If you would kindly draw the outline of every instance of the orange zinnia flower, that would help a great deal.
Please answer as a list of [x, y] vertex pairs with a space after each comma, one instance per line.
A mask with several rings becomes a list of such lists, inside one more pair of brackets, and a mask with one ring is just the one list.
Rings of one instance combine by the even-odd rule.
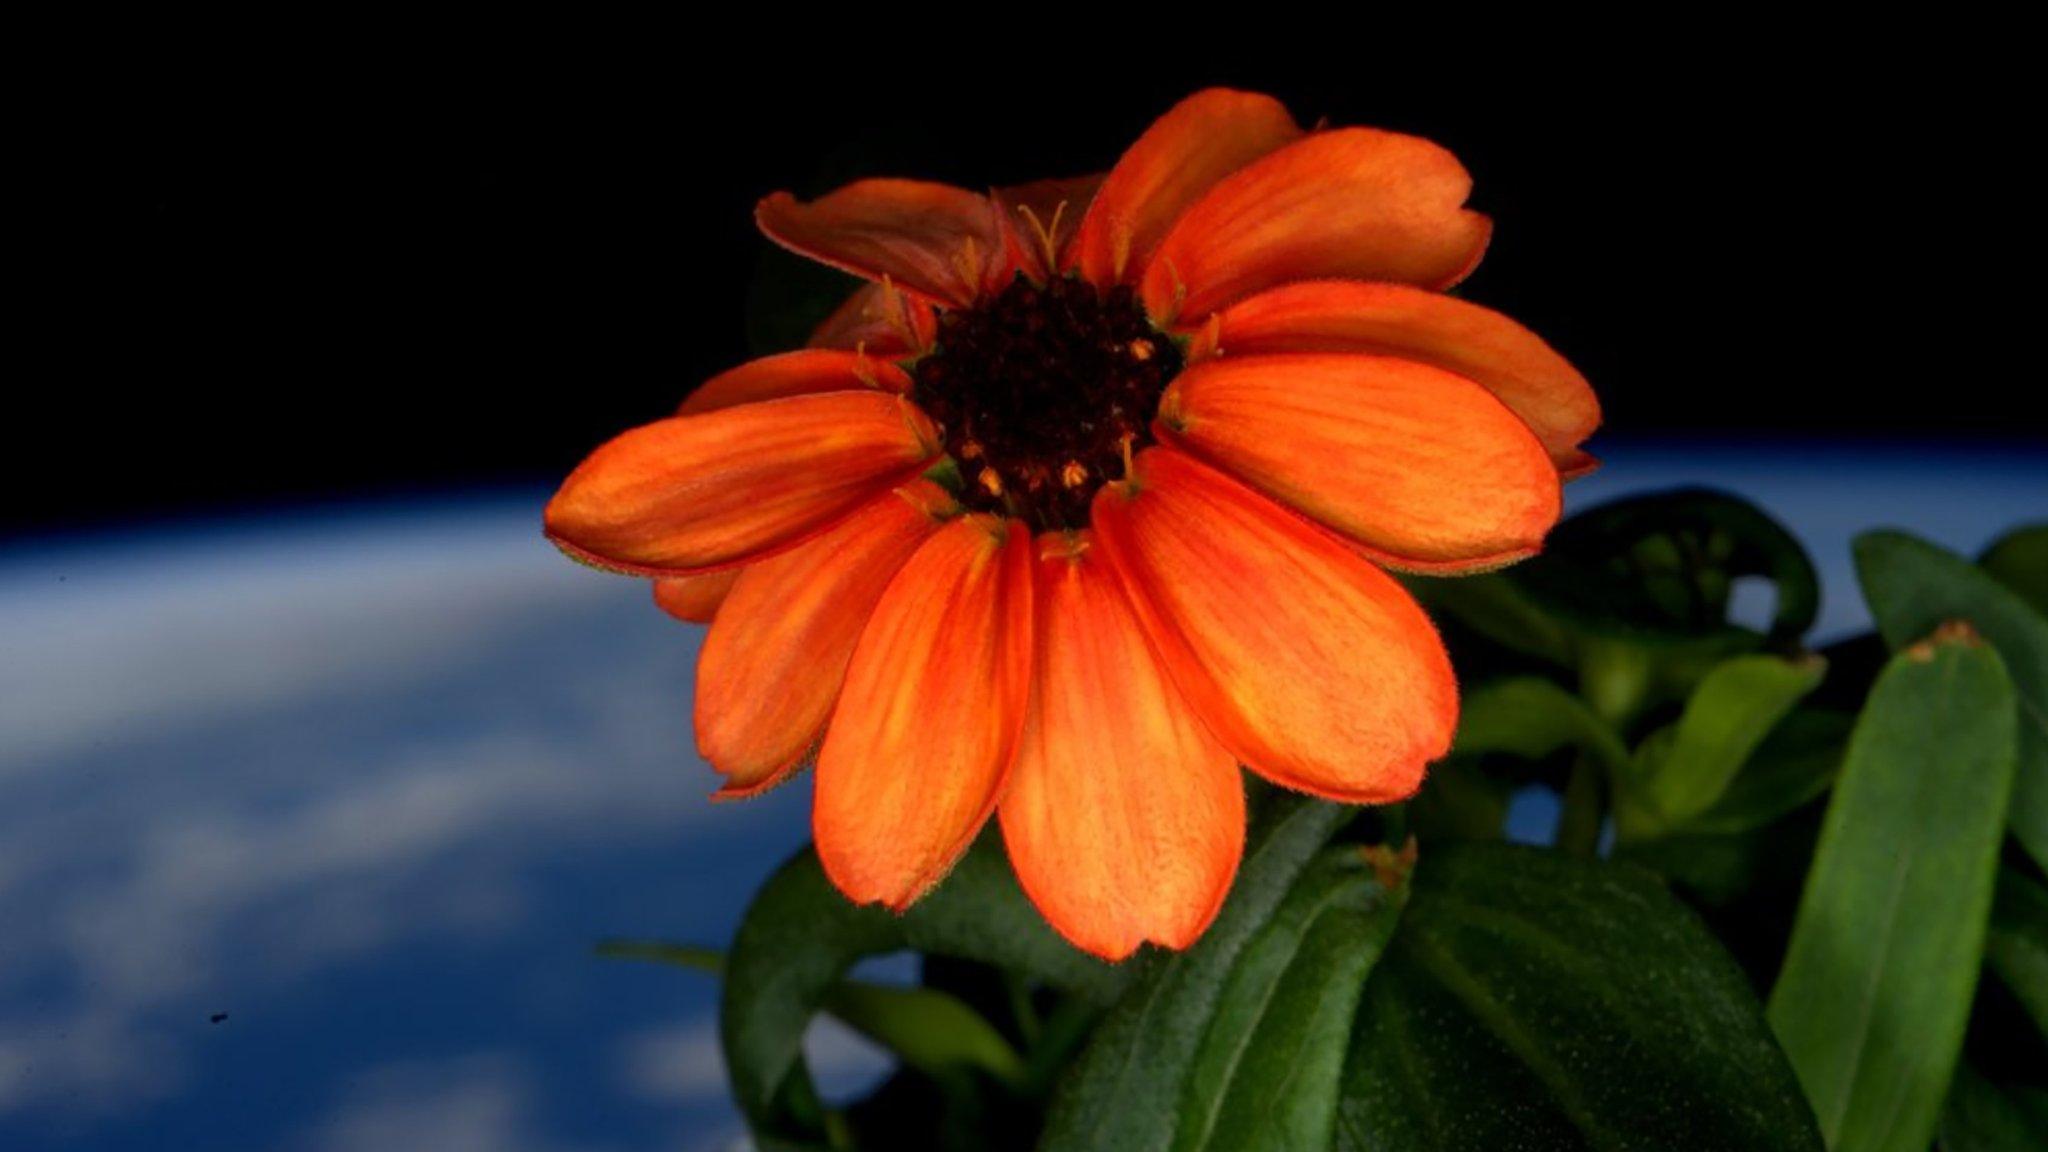
[[988, 195], [908, 180], [862, 180], [808, 204], [779, 193], [760, 203], [756, 220], [778, 244], [871, 281], [822, 326], [808, 349], [756, 360], [708, 381], [672, 417], [628, 432], [595, 451], [547, 507], [547, 532], [572, 556], [657, 580], [656, 598], [675, 615], [713, 622], [699, 663], [695, 727], [702, 756], [729, 779], [719, 796], [745, 796], [780, 782], [815, 755], [814, 841], [827, 874], [852, 900], [904, 908], [937, 883], [995, 812], [1021, 884], [1055, 928], [1093, 954], [1120, 959], [1144, 941], [1185, 948], [1208, 926], [1232, 880], [1245, 838], [1241, 764], [1282, 786], [1356, 804], [1407, 798], [1451, 741], [1458, 708], [1453, 671], [1432, 623], [1382, 567], [1438, 573], [1491, 569], [1534, 553], [1560, 511], [1560, 478], [1592, 466], [1579, 446], [1599, 421], [1598, 403], [1582, 377], [1537, 337], [1499, 314], [1441, 293], [1481, 259], [1491, 222], [1463, 206], [1471, 181], [1454, 156], [1426, 140], [1362, 127], [1306, 132], [1270, 97], [1211, 89], [1169, 110], [1102, 179], [1051, 181]]

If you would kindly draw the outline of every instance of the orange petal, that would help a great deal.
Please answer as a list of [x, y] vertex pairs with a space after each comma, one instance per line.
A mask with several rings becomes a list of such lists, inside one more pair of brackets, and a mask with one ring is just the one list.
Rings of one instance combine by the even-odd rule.
[[1432, 366], [1381, 356], [1306, 353], [1263, 356], [1227, 356], [1196, 365], [1177, 378], [1161, 399], [1158, 433], [1364, 546], [1368, 554], [1391, 565], [1433, 571], [1495, 567], [1535, 553], [1560, 513], [1560, 478], [1543, 447], [1524, 423], [1477, 383]]
[[936, 452], [936, 433], [928, 419], [904, 398], [880, 392], [862, 391], [795, 396], [658, 421], [624, 433], [596, 450], [566, 480], [544, 513], [547, 533], [565, 552], [598, 565], [645, 575], [676, 575], [743, 562], [790, 545], [818, 532], [876, 494], [915, 475]]
[[692, 415], [780, 397], [839, 391], [879, 390], [901, 394], [909, 389], [910, 379], [902, 369], [886, 360], [854, 352], [816, 349], [808, 349], [762, 357], [710, 378], [685, 400], [678, 415]]
[[824, 871], [851, 900], [903, 909], [942, 878], [973, 839], [995, 806], [1016, 746], [1028, 699], [1032, 632], [1031, 544], [1021, 524], [976, 514], [951, 521], [912, 556], [883, 594], [854, 654], [818, 758], [813, 835]]
[[708, 624], [712, 621], [743, 569], [735, 567], [698, 575], [664, 578], [653, 581], [653, 594], [657, 606], [674, 617], [687, 622]]
[[921, 354], [929, 349], [936, 334], [936, 317], [930, 304], [883, 282], [862, 285], [813, 332], [808, 342], [811, 347], [850, 351], [863, 350], [872, 357], [895, 359]]
[[1426, 763], [1446, 753], [1457, 721], [1457, 692], [1448, 656], [1425, 614], [1399, 585], [1332, 536], [1180, 451], [1154, 447], [1139, 455], [1132, 482], [1106, 485], [1096, 496], [1092, 514], [1099, 545], [1106, 550], [1168, 671], [1213, 733], [1249, 767], [1281, 785], [1346, 802], [1382, 803], [1402, 799], [1420, 787]]
[[756, 207], [756, 223], [769, 238], [799, 254], [866, 279], [884, 279], [940, 305], [970, 306], [995, 272], [1004, 248], [996, 214], [987, 197], [947, 185], [900, 179], [868, 179], [849, 184], [807, 204], [782, 191], [766, 198]]
[[1002, 219], [1011, 264], [1041, 283], [1062, 266], [1062, 258], [1104, 177], [1101, 173], [1082, 177], [1049, 179], [992, 191], [991, 196]]
[[1445, 368], [1488, 389], [1536, 432], [1561, 472], [1571, 477], [1592, 469], [1596, 461], [1578, 447], [1601, 422], [1599, 400], [1583, 376], [1537, 335], [1502, 314], [1458, 298], [1398, 284], [1316, 280], [1284, 286], [1234, 304], [1219, 314], [1217, 340], [1223, 353], [1234, 356], [1282, 352], [1358, 352], [1396, 356]]
[[1177, 949], [1189, 947], [1209, 925], [1229, 888], [1244, 845], [1244, 786], [1234, 758], [1197, 719], [1156, 661], [1108, 563], [1083, 534], [1071, 543], [1053, 537], [1038, 564], [1034, 611], [1038, 622], [1033, 700], [1010, 785], [1000, 807], [1001, 826], [1020, 883], [1049, 922], [1076, 946], [1109, 960], [1121, 960], [1147, 940]]
[[1153, 318], [1193, 325], [1227, 305], [1283, 283], [1318, 278], [1389, 280], [1441, 288], [1461, 280], [1479, 262], [1491, 230], [1487, 217], [1462, 207], [1472, 185], [1468, 173], [1447, 150], [1420, 138], [1373, 129], [1347, 128], [1313, 134], [1265, 157], [1225, 179], [1186, 212], [1161, 243], [1143, 278], [1143, 297]]
[[719, 798], [747, 795], [779, 782], [813, 749], [837, 698], [854, 647], [884, 589], [908, 559], [955, 509], [949, 496], [929, 481], [920, 480], [872, 500], [816, 539], [745, 569], [703, 645], [696, 676], [695, 727], [699, 753], [728, 779]]
[[1125, 152], [1096, 195], [1076, 236], [1070, 259], [1084, 278], [1100, 286], [1140, 276], [1155, 249], [1185, 210], [1225, 177], [1303, 135], [1283, 105], [1266, 95], [1211, 88], [1188, 97], [1164, 114]]

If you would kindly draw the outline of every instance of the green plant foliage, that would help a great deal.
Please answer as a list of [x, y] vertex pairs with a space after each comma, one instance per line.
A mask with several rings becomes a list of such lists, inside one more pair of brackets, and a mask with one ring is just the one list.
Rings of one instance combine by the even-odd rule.
[[1551, 681], [1536, 677], [1518, 677], [1488, 683], [1468, 693], [1461, 706], [1460, 723], [1453, 752], [1465, 756], [1500, 753], [1538, 761], [1566, 747], [1580, 748], [1592, 754], [1611, 769], [1620, 770], [1629, 760], [1629, 751], [1615, 730], [1581, 699]]
[[2009, 814], [2010, 828], [2038, 865], [2048, 869], [2048, 620], [2022, 597], [1959, 556], [1917, 538], [1898, 532], [1872, 532], [1857, 539], [1855, 549], [1858, 573], [1880, 631], [1893, 650], [1917, 641], [1948, 620], [1967, 620], [2002, 656], [2019, 696], [2020, 720], [2019, 761]]
[[2038, 1031], [2048, 1036], [2048, 889], [2011, 867], [2001, 871], [1984, 951], [1987, 964], [2026, 1009]]
[[1722, 799], [1758, 747], [1782, 719], [1820, 683], [1826, 664], [1813, 656], [1792, 659], [1756, 654], [1735, 657], [1712, 668], [1692, 693], [1677, 724], [1651, 738], [1624, 776], [1627, 786], [1620, 791], [1618, 817], [1622, 834], [1640, 836], [1687, 824], [1708, 812]]
[[1959, 1069], [1940, 1125], [1939, 1146], [1942, 1152], [2048, 1152], [2048, 1091], [2038, 1087], [1996, 1084], [1966, 1065]]
[[799, 853], [769, 880], [752, 903], [728, 957], [721, 1012], [722, 1037], [734, 1094], [758, 1132], [787, 1139], [817, 1134], [784, 1106], [787, 1079], [808, 1080], [799, 1060], [802, 1035], [846, 970], [859, 958], [906, 949], [997, 963], [1098, 1004], [1113, 1000], [1127, 974], [1077, 952], [1053, 934], [1019, 890], [995, 837], [984, 837], [936, 891], [899, 918], [878, 907], [853, 907], [830, 885], [811, 850]]
[[1387, 955], [1373, 971], [1353, 1034], [1336, 1147], [1344, 1152], [1489, 1149], [1813, 1150], [1821, 1146], [1810, 1112], [1745, 980], [1697, 919], [1640, 869], [1508, 845], [1472, 844], [1430, 850], [1417, 865], [1411, 901]]
[[1762, 828], [1792, 813], [1824, 793], [1837, 774], [1854, 719], [1837, 712], [1814, 709], [1793, 710], [1756, 748], [1735, 778], [1707, 810], [1682, 822], [1685, 832], [1734, 835]]
[[[1345, 808], [1291, 795], [1273, 795], [1259, 811], [1232, 894], [1201, 942], [1183, 954], [1153, 954], [1137, 982], [1101, 1023], [1091, 1044], [1073, 1064], [1052, 1103], [1041, 1148], [1051, 1152], [1090, 1150], [1124, 1152], [1232, 1145], [1209, 1143], [1216, 1134], [1246, 1131], [1239, 1108], [1255, 1107], [1291, 1132], [1314, 1126], [1319, 1108], [1328, 1124], [1335, 1078], [1345, 1043], [1342, 1027], [1331, 1037], [1328, 1016], [1349, 1021], [1344, 995], [1356, 999], [1355, 965], [1375, 954], [1380, 922], [1396, 914], [1395, 901], [1375, 889], [1361, 859], [1349, 867], [1320, 854], [1325, 841], [1350, 817]], [[1331, 988], [1326, 973], [1293, 970], [1296, 963], [1329, 956], [1339, 946], [1352, 950], [1341, 962], [1354, 977], [1351, 989]], [[1290, 1068], [1305, 1061], [1306, 1082], [1274, 1086], [1269, 1078]], [[1233, 1115], [1220, 1115], [1227, 1100]]]
[[1985, 571], [2026, 600], [2038, 612], [2048, 617], [2048, 524], [2037, 524], [2014, 530], [1993, 543], [1979, 559], [1979, 564]]
[[[936, 989], [897, 987], [843, 979], [830, 987], [820, 1002], [820, 1011], [840, 1020], [914, 1068], [937, 1076], [961, 1068], [975, 1068], [1019, 1090], [1028, 1088], [1028, 1074], [1022, 1057], [988, 1021], [955, 997]], [[724, 970], [724, 955], [714, 950], [655, 941], [608, 941], [599, 945], [598, 954], [607, 958], [649, 961], [721, 976]]]
[[[1561, 525], [1541, 558], [1486, 577], [1408, 582], [1446, 622], [1464, 698], [1455, 745], [1412, 800], [1353, 823], [1359, 810], [1252, 784], [1252, 823], [1234, 887], [1203, 939], [1181, 954], [1149, 948], [1116, 967], [1080, 954], [1054, 935], [1018, 888], [993, 832], [905, 916], [848, 905], [806, 851], [788, 862], [757, 894], [730, 953], [621, 941], [605, 954], [723, 972], [722, 1033], [735, 1094], [761, 1148], [781, 1152], [1209, 1152], [1517, 1149], [1898, 1152], [2039, 1148], [2048, 1125], [2048, 892], [2038, 868], [2048, 837], [2048, 621], [2040, 612], [2048, 527], [2013, 533], [1976, 564], [1895, 532], [1859, 539], [1857, 566], [1881, 634], [1810, 656], [1802, 645], [1819, 601], [1812, 565], [1785, 529], [1743, 500], [1682, 491], [1603, 506]], [[899, 1071], [871, 1095], [840, 1108], [820, 1102], [800, 1053], [804, 1029], [820, 1013], [837, 1017], [898, 1056]], [[1561, 805], [1554, 849], [1502, 844], [1511, 799], [1524, 789], [1552, 789]], [[927, 955], [922, 987], [885, 987], [847, 977], [860, 958], [906, 949]], [[1768, 580], [1777, 606], [1760, 630], [1727, 619], [1737, 581]]]
[[1807, 1090], [1830, 1148], [1847, 1152], [1924, 1149], [1932, 1138], [1964, 1036], [1989, 912], [2014, 762], [2015, 708], [2012, 685], [1996, 652], [1965, 635], [1944, 635], [1901, 651], [1883, 673], [1854, 732], [1828, 811], [1784, 965], [1769, 1001], [1769, 1018]]
[[[1738, 498], [1712, 492], [1685, 490], [1618, 501], [1576, 516], [1557, 527], [1541, 556], [1499, 573], [1459, 579], [1410, 579], [1409, 585], [1426, 605], [1508, 652], [1574, 671], [1594, 712], [1618, 724], [1665, 699], [1685, 697], [1707, 672], [1728, 657], [1774, 645], [1788, 645], [1810, 627], [1820, 603], [1817, 574], [1794, 537], [1762, 511]], [[1773, 618], [1764, 635], [1732, 623], [1726, 617], [1735, 583], [1746, 576], [1769, 580], [1776, 594]]]

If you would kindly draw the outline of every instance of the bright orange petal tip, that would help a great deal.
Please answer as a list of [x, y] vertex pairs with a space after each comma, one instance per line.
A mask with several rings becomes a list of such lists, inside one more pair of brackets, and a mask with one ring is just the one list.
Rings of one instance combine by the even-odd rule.
[[1284, 286], [1234, 304], [1215, 318], [1207, 343], [1230, 357], [1281, 352], [1356, 352], [1400, 357], [1440, 367], [1485, 387], [1532, 429], [1567, 480], [1587, 473], [1598, 463], [1580, 447], [1601, 423], [1598, 397], [1581, 373], [1533, 332], [1498, 312], [1458, 298], [1399, 284], [1316, 281]]
[[1536, 552], [1561, 511], [1560, 479], [1546, 451], [1523, 422], [1478, 384], [1429, 365], [1381, 356], [1307, 353], [1287, 355], [1224, 356], [1189, 368], [1169, 387], [1161, 402], [1158, 434], [1359, 544], [1373, 557], [1405, 569], [1447, 572], [1493, 568]]
[[968, 515], [949, 521], [925, 541], [883, 592], [855, 650], [818, 757], [813, 818], [814, 838], [826, 874], [850, 900], [903, 910], [945, 876], [993, 812], [1015, 753], [1029, 698], [1033, 625], [1032, 548], [1025, 527], [990, 516]]
[[910, 388], [910, 378], [898, 365], [862, 352], [821, 349], [807, 349], [761, 357], [711, 378], [692, 393], [679, 408], [678, 415], [694, 415], [765, 400], [838, 391], [882, 391], [900, 395]]
[[1068, 263], [1086, 279], [1100, 286], [1142, 277], [1155, 249], [1181, 214], [1227, 175], [1301, 137], [1302, 131], [1282, 104], [1267, 95], [1210, 88], [1189, 96], [1158, 119], [1126, 152], [1102, 183], [1076, 233]]
[[1094, 530], [1163, 663], [1205, 724], [1246, 766], [1280, 785], [1347, 803], [1384, 803], [1407, 798], [1421, 785], [1427, 763], [1447, 752], [1458, 714], [1456, 685], [1447, 654], [1426, 615], [1399, 585], [1331, 535], [1205, 464], [1171, 448], [1152, 448], [1138, 456], [1134, 494], [1106, 487], [1095, 497]]
[[849, 184], [811, 202], [800, 202], [784, 191], [768, 196], [756, 207], [756, 223], [771, 240], [801, 255], [869, 280], [890, 282], [935, 304], [962, 307], [971, 305], [990, 282], [1000, 278], [1006, 249], [997, 212], [987, 197], [946, 185], [902, 179], [868, 179]]
[[1246, 824], [1242, 780], [1233, 757], [1197, 718], [1158, 664], [1107, 560], [1079, 533], [1042, 537], [1036, 569], [1035, 615], [1038, 622], [1032, 702], [1011, 780], [999, 811], [1002, 830], [1019, 882], [1052, 926], [1077, 947], [1110, 961], [1122, 960], [1145, 942], [1185, 949], [1207, 929], [1230, 885], [1242, 852]]
[[1270, 154], [1225, 178], [1186, 211], [1161, 241], [1143, 276], [1142, 291], [1147, 309], [1156, 321], [1189, 327], [1246, 296], [1293, 281], [1328, 278], [1401, 282], [1440, 290], [1457, 282], [1477, 266], [1492, 231], [1488, 218], [1463, 206], [1471, 188], [1470, 175], [1449, 151], [1421, 138], [1369, 128], [1341, 128], [1315, 133]]
[[898, 396], [871, 390], [794, 396], [662, 420], [627, 432], [601, 447], [571, 474], [545, 510], [546, 534], [570, 555], [612, 569], [652, 576], [689, 575], [770, 555], [821, 531], [870, 498], [916, 475], [936, 453], [937, 431], [916, 407]]

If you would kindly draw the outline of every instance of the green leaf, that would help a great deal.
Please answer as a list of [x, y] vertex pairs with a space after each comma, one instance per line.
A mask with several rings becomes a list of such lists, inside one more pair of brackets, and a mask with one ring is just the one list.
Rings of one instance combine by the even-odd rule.
[[1590, 752], [1612, 770], [1628, 763], [1629, 752], [1612, 727], [1593, 712], [1580, 698], [1552, 682], [1538, 677], [1517, 677], [1491, 682], [1467, 693], [1461, 705], [1460, 721], [1453, 752], [1462, 755], [1502, 753], [1532, 760], [1544, 759], [1563, 748], [1574, 747]]
[[2048, 620], [2017, 595], [1959, 556], [1901, 532], [1874, 532], [1859, 537], [1855, 543], [1856, 562], [1864, 592], [1884, 639], [1895, 650], [1915, 642], [1949, 620], [1967, 620], [1999, 652], [2018, 692], [2020, 712], [2019, 760], [2009, 814], [2009, 827], [2038, 865], [2048, 870]]
[[1785, 960], [1767, 1014], [1811, 1099], [1830, 1148], [1841, 1150], [1924, 1149], [1932, 1137], [1965, 1032], [1989, 913], [2014, 760], [2013, 687], [1995, 651], [1965, 636], [1945, 634], [1894, 656], [1869, 695], [1831, 799]]
[[1735, 578], [1764, 576], [1776, 587], [1776, 602], [1769, 635], [1782, 642], [1803, 634], [1818, 613], [1818, 575], [1795, 537], [1751, 503], [1725, 494], [1699, 490], [1680, 490], [1614, 501], [1573, 517], [1555, 529], [1542, 555], [1512, 570], [1513, 578], [1539, 602], [1583, 631], [1616, 639], [1665, 644], [1691, 641], [1735, 630], [1726, 621], [1727, 602]]
[[2025, 600], [2039, 613], [2048, 617], [2048, 524], [2037, 524], [2016, 529], [1994, 542], [1978, 560], [1981, 568]]
[[1417, 865], [1412, 898], [1388, 953], [1371, 975], [1353, 1035], [1335, 1148], [1343, 1152], [1464, 1152], [1469, 1149], [1662, 1149], [1820, 1152], [1811, 1114], [1743, 976], [1696, 918], [1647, 873], [1629, 867], [1504, 844], [1466, 844], [1433, 849]]
[[1574, 664], [1573, 639], [1567, 627], [1530, 597], [1504, 572], [1457, 578], [1402, 577], [1402, 583], [1435, 615], [1452, 617], [1480, 636], [1513, 651], [1568, 668]]
[[[1138, 982], [1103, 1020], [1089, 1046], [1069, 1069], [1052, 1103], [1041, 1148], [1045, 1152], [1154, 1152], [1195, 1148], [1315, 1147], [1318, 1126], [1325, 1146], [1345, 1034], [1361, 981], [1396, 910], [1396, 901], [1377, 889], [1355, 853], [1348, 863], [1318, 850], [1351, 815], [1351, 809], [1279, 793], [1262, 806], [1231, 894], [1207, 934], [1186, 953], [1152, 953]], [[1261, 1145], [1262, 1140], [1302, 1140], [1300, 1144]]]
[[[1022, 1090], [1027, 1080], [1024, 1060], [989, 1022], [954, 996], [935, 989], [896, 987], [843, 979], [832, 986], [821, 1000], [821, 1009], [861, 1033], [912, 1067], [934, 1075], [956, 1067], [977, 1067], [1005, 1083]], [[596, 951], [603, 958], [637, 960], [684, 968], [716, 976], [724, 972], [725, 956], [717, 950], [657, 941], [613, 940], [600, 943]]]
[[601, 941], [594, 950], [600, 958], [642, 961], [673, 966], [717, 976], [723, 973], [725, 961], [725, 955], [719, 950], [662, 941], [618, 939]]
[[[1617, 501], [1574, 516], [1555, 529], [1543, 554], [1502, 573], [1451, 580], [1411, 578], [1406, 584], [1427, 606], [1498, 645], [1579, 672], [1583, 693], [1601, 714], [1617, 724], [1672, 696], [1683, 697], [1717, 662], [1772, 642], [1783, 645], [1805, 632], [1817, 613], [1819, 589], [1814, 568], [1795, 538], [1755, 506], [1725, 494], [1687, 490]], [[1777, 599], [1768, 637], [1728, 621], [1730, 594], [1743, 577], [1761, 577], [1773, 583]]]
[[2048, 890], [2009, 866], [1999, 875], [1991, 920], [1985, 942], [1985, 960], [1994, 973], [2014, 993], [2044, 1037], [2048, 1037]]
[[1711, 808], [1685, 822], [1684, 832], [1730, 834], [1747, 832], [1775, 822], [1821, 795], [1837, 775], [1853, 723], [1852, 717], [1833, 711], [1802, 709], [1789, 714], [1754, 751], [1747, 764]]
[[1725, 794], [1766, 736], [1822, 679], [1827, 665], [1817, 657], [1789, 659], [1766, 655], [1746, 655], [1720, 663], [1700, 682], [1668, 738], [1651, 744], [1652, 752], [1631, 768], [1616, 819], [1623, 836], [1648, 836], [1686, 823], [1708, 811]]
[[1512, 782], [1483, 772], [1469, 760], [1449, 758], [1431, 767], [1423, 787], [1408, 805], [1409, 830], [1426, 843], [1441, 839], [1498, 839], [1502, 830], [1514, 788]]
[[721, 1030], [734, 1096], [759, 1135], [798, 1138], [813, 1135], [800, 1118], [779, 1105], [793, 1076], [808, 1090], [808, 1076], [799, 1060], [803, 1033], [813, 1015], [824, 1007], [845, 970], [862, 957], [907, 949], [998, 964], [1101, 1005], [1113, 1000], [1128, 976], [1065, 945], [1045, 924], [1018, 887], [995, 836], [984, 836], [937, 889], [898, 918], [878, 906], [852, 906], [826, 879], [811, 849], [794, 856], [757, 892], [728, 955], [721, 1008]]
[[2036, 1087], [1996, 1084], [1966, 1065], [1958, 1069], [1941, 1122], [1939, 1146], [1943, 1152], [2048, 1152], [2048, 1092]]
[[931, 988], [900, 988], [855, 981], [841, 981], [830, 989], [820, 1004], [824, 1010], [902, 1059], [908, 1066], [933, 1074], [961, 1066], [978, 1068], [1020, 1091], [1027, 1081], [1023, 1058], [985, 1018], [952, 995]]

